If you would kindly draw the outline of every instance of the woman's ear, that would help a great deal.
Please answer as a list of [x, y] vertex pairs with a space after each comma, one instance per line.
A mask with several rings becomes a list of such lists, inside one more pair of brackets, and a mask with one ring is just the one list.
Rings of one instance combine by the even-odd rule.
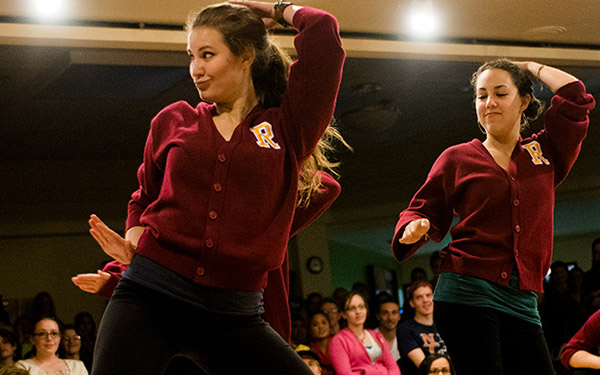
[[527, 108], [531, 101], [531, 96], [530, 94], [526, 94], [526, 95], [521, 97], [522, 103], [522, 105], [521, 110], [523, 111]]
[[254, 48], [250, 47], [248, 47], [241, 55], [243, 63], [249, 68], [251, 67], [254, 60], [256, 56], [256, 52]]

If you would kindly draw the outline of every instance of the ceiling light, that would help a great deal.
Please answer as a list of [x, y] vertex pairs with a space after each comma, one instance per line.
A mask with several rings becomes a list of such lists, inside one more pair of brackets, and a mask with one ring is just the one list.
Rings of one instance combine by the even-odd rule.
[[54, 19], [61, 18], [64, 16], [65, 6], [65, 0], [31, 0], [31, 6], [32, 10], [37, 17], [47, 19]]
[[414, 0], [411, 9], [408, 15], [407, 25], [408, 27], [408, 33], [413, 36], [420, 38], [430, 38], [438, 34], [437, 33], [439, 28], [439, 18], [434, 8], [431, 0]]

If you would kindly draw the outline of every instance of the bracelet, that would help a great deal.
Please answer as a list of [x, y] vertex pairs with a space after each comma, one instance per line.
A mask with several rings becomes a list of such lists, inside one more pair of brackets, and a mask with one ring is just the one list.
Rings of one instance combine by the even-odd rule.
[[279, 0], [278, 2], [274, 4], [275, 13], [275, 17], [274, 17], [277, 22], [284, 27], [287, 27], [292, 26], [284, 19], [283, 14], [286, 8], [293, 4], [290, 2], [284, 2], [283, 0]]
[[544, 65], [540, 65], [540, 66], [537, 71], [536, 78], [537, 76], [537, 79], [541, 81], [540, 76], [541, 70], [546, 66]]

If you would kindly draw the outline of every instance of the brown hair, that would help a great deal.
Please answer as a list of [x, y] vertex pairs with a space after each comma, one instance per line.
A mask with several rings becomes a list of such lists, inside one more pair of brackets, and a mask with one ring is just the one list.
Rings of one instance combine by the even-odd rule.
[[414, 292], [419, 288], [422, 287], [429, 287], [432, 291], [434, 290], [432, 285], [430, 282], [422, 280], [417, 280], [410, 285], [407, 292], [409, 301], [413, 299]]
[[[250, 48], [254, 49], [256, 55], [251, 70], [252, 80], [259, 103], [266, 108], [280, 106], [287, 85], [289, 69], [292, 59], [276, 45], [269, 40], [268, 34], [263, 21], [248, 8], [243, 6], [224, 3], [210, 6], [191, 16], [186, 24], [187, 32], [197, 27], [209, 27], [218, 30], [222, 35], [223, 41], [235, 56], [239, 56]], [[329, 170], [336, 178], [340, 175], [334, 170], [340, 163], [329, 159], [328, 154], [334, 151], [336, 143], [340, 143], [347, 148], [351, 149], [336, 128], [330, 125], [318, 143], [313, 154], [304, 162], [299, 177], [297, 206], [307, 206], [310, 201], [312, 194], [319, 193], [321, 178], [317, 171], [322, 170]]]
[[[523, 112], [527, 120], [533, 121], [538, 118], [544, 110], [544, 104], [533, 95], [533, 83], [536, 79], [530, 72], [526, 72], [517, 65], [507, 59], [498, 59], [496, 60], [489, 61], [481, 65], [471, 78], [471, 86], [473, 87], [475, 96], [477, 80], [479, 78], [480, 74], [489, 69], [498, 69], [503, 70], [509, 73], [513, 82], [517, 88], [520, 96], [523, 97], [529, 94], [531, 98], [531, 100], [528, 106]], [[528, 121], [522, 121], [520, 130], [522, 131], [528, 126]]]

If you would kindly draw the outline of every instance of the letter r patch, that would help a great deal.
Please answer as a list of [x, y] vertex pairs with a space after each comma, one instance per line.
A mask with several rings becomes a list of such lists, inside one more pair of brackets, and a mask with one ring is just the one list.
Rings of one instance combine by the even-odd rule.
[[271, 123], [264, 122], [249, 129], [253, 132], [253, 133], [257, 139], [257, 143], [260, 147], [267, 148], [279, 149], [281, 148], [273, 139], [274, 136]]
[[541, 146], [538, 141], [533, 141], [529, 143], [522, 146], [529, 152], [529, 153], [532, 159], [532, 162], [536, 165], [540, 165], [544, 164], [546, 165], [550, 165], [550, 163], [542, 154]]

